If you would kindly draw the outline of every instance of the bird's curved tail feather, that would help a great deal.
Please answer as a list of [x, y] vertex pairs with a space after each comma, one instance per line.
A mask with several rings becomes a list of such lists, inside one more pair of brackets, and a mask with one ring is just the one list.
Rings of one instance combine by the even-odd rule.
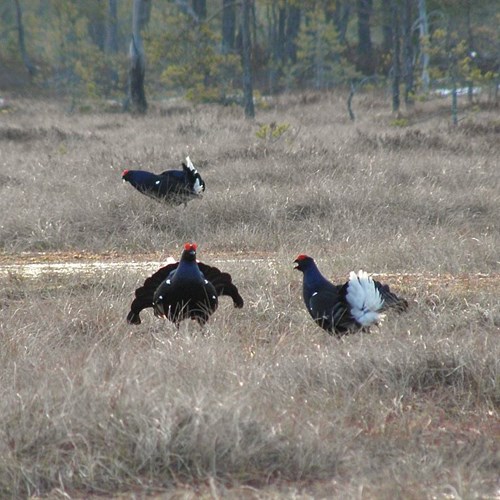
[[187, 173], [191, 187], [195, 194], [201, 194], [205, 189], [203, 180], [191, 161], [189, 156], [186, 157], [186, 162], [182, 164], [185, 172]]

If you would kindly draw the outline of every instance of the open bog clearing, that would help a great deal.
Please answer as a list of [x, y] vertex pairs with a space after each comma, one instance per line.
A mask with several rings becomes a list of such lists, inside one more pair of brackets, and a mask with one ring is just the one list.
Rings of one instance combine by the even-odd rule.
[[[142, 274], [146, 277], [168, 263], [175, 262], [174, 257], [170, 256], [164, 260], [140, 261], [129, 261], [122, 259], [115, 261], [109, 259], [97, 260], [99, 256], [95, 256], [92, 261], [84, 261], [80, 259], [75, 261], [67, 260], [58, 261], [59, 254], [52, 255], [44, 253], [40, 255], [39, 262], [34, 262], [38, 258], [32, 254], [29, 259], [21, 258], [16, 262], [0, 263], [0, 277], [6, 277], [22, 279], [41, 279], [52, 276], [65, 275], [77, 279], [79, 275], [99, 277], [98, 275], [124, 273]], [[454, 288], [472, 292], [487, 289], [500, 291], [500, 273], [475, 273], [454, 275], [449, 273], [369, 273], [374, 279], [396, 283], [403, 283], [407, 286], [417, 286], [432, 289], [437, 287]], [[256, 273], [265, 273], [276, 268], [280, 257], [269, 255], [265, 257], [252, 256], [235, 258], [219, 257], [214, 257], [210, 260], [211, 264], [232, 271], [244, 266]], [[345, 276], [332, 276], [331, 279], [346, 280]]]
[[[63, 498], [225, 498], [499, 498], [500, 442], [500, 148], [497, 107], [461, 105], [465, 115], [457, 127], [450, 127], [448, 103], [441, 100], [418, 102], [402, 126], [395, 124], [384, 95], [356, 95], [356, 123], [348, 120], [342, 93], [278, 96], [253, 121], [243, 120], [239, 108], [153, 102], [145, 117], [98, 112], [68, 113], [61, 102], [14, 100], [0, 127], [0, 496]], [[125, 320], [136, 288], [169, 259], [178, 259], [186, 241], [196, 241], [199, 260], [230, 273], [246, 304], [237, 310], [226, 296], [204, 329], [186, 320], [179, 329], [144, 310], [140, 326], [128, 325]], [[379, 329], [337, 339], [314, 325], [302, 301], [302, 278], [292, 263], [299, 253], [313, 255], [325, 277], [342, 284], [352, 270], [364, 269], [406, 299], [411, 306], [405, 314], [389, 314]], [[176, 208], [157, 203], [120, 181], [125, 168], [157, 172], [178, 167], [188, 155], [207, 184], [203, 197]], [[257, 133], [264, 124], [286, 125], [280, 138], [269, 138]]]

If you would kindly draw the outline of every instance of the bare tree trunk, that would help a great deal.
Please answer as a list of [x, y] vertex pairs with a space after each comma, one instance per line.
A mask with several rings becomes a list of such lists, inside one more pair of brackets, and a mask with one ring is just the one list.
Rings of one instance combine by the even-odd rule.
[[200, 22], [205, 20], [207, 16], [207, 13], [206, 0], [192, 0], [192, 8], [197, 17]]
[[405, 91], [404, 98], [406, 106], [412, 106], [414, 103], [414, 71], [413, 60], [412, 29], [413, 21], [412, 16], [413, 12], [412, 5], [412, 0], [404, 0], [404, 10], [403, 14], [404, 18], [403, 25], [403, 35], [404, 57], [404, 71]]
[[36, 74], [36, 67], [32, 63], [27, 53], [25, 45], [24, 31], [24, 27], [22, 17], [22, 9], [19, 0], [14, 0], [16, 10], [16, 14], [18, 37], [19, 47], [22, 59], [25, 67], [31, 78]]
[[250, 28], [250, 16], [251, 2], [254, 0], [242, 0], [242, 54], [243, 76], [243, 84], [244, 102], [245, 116], [248, 118], [253, 118], [255, 114], [253, 99], [252, 69], [251, 66], [251, 51]]
[[272, 95], [276, 90], [279, 70], [278, 69], [277, 49], [278, 45], [278, 25], [277, 4], [276, 0], [274, 0], [267, 5], [268, 31], [268, 44], [270, 56], [269, 75], [269, 91]]
[[283, 74], [283, 65], [285, 61], [285, 50], [286, 38], [285, 34], [286, 20], [286, 13], [285, 4], [273, 0], [273, 40], [271, 44], [272, 62], [271, 61], [270, 81], [271, 93], [277, 90], [280, 78]]
[[392, 82], [392, 110], [395, 114], [399, 111], [400, 105], [400, 82], [401, 74], [400, 51], [400, 30], [399, 9], [397, 4], [397, 0], [392, 0], [392, 22], [393, 38], [392, 71], [393, 75]]
[[392, 23], [392, 19], [391, 0], [383, 0], [381, 8], [382, 8], [382, 50], [385, 55], [390, 54], [392, 50], [393, 40]]
[[288, 7], [288, 11], [286, 31], [285, 60], [295, 65], [297, 58], [297, 50], [296, 41], [300, 28], [301, 15], [301, 11], [300, 7], [291, 5]]
[[[472, 6], [471, 1], [467, 0], [466, 5], [466, 14], [467, 36], [467, 41], [469, 58], [475, 52], [474, 43], [474, 38], [472, 28], [471, 14]], [[468, 93], [468, 100], [471, 104], [473, 100], [473, 83], [472, 79], [468, 79], [467, 86], [468, 90], [467, 95]]]
[[356, 4], [358, 20], [358, 69], [364, 74], [368, 75], [374, 73], [374, 68], [373, 49], [371, 39], [370, 19], [373, 5], [373, 0], [357, 0]]
[[276, 53], [276, 61], [280, 67], [283, 62], [284, 64], [285, 50], [285, 37], [286, 15], [286, 9], [280, 6], [278, 12], [278, 27], [277, 42], [275, 47]]
[[457, 88], [457, 83], [455, 78], [453, 76], [452, 85], [452, 94], [451, 92], [452, 100], [451, 110], [452, 118], [452, 123], [455, 127], [458, 123], [458, 109]]
[[419, 21], [420, 43], [422, 66], [422, 73], [421, 77], [422, 81], [422, 89], [424, 93], [428, 93], [430, 84], [429, 68], [430, 60], [428, 44], [429, 42], [429, 29], [426, 5], [426, 0], [418, 0]]
[[132, 39], [130, 43], [129, 54], [130, 65], [129, 70], [129, 87], [128, 92], [129, 104], [129, 108], [132, 113], [137, 113], [144, 114], [147, 109], [147, 103], [144, 86], [145, 72], [145, 57], [141, 34], [141, 24], [145, 19], [143, 10], [148, 2], [148, 0], [134, 0], [133, 5], [132, 28]]
[[108, 0], [108, 5], [106, 23], [105, 53], [114, 54], [118, 52], [118, 42], [117, 19], [117, 0]]
[[[118, 41], [117, 18], [117, 0], [108, 0], [108, 6], [105, 24], [105, 36], [104, 51], [105, 53], [115, 55], [118, 51]], [[109, 71], [109, 79], [113, 87], [117, 87], [119, 80], [117, 69], [110, 66]]]
[[256, 2], [253, 0], [251, 1], [250, 10], [250, 27], [251, 25], [250, 34], [250, 40], [254, 40], [255, 41], [258, 39], [257, 34], [258, 27], [257, 25]]
[[233, 51], [235, 47], [236, 14], [235, 8], [235, 4], [234, 0], [223, 0], [222, 27], [222, 54], [227, 54]]

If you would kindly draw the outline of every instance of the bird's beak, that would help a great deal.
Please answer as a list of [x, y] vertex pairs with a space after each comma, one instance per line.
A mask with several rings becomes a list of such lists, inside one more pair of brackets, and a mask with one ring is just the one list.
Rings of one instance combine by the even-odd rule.
[[297, 264], [293, 269], [297, 270], [301, 270], [299, 268], [299, 261], [297, 260], [295, 260], [294, 263]]

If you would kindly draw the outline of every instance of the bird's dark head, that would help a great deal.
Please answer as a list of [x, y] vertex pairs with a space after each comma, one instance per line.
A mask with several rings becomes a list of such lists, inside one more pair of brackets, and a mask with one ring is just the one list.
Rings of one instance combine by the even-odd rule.
[[314, 260], [310, 257], [304, 254], [300, 254], [295, 260], [294, 263], [298, 264], [293, 268], [295, 269], [303, 272], [308, 268], [310, 264], [314, 262]]
[[125, 169], [122, 173], [122, 180], [131, 183], [135, 187], [144, 186], [150, 188], [152, 184], [157, 182], [158, 178], [154, 173], [149, 172], [141, 170], [133, 170]]
[[184, 244], [184, 249], [182, 254], [181, 259], [187, 261], [195, 261], [196, 259], [196, 253], [197, 247], [196, 243], [188, 242]]

